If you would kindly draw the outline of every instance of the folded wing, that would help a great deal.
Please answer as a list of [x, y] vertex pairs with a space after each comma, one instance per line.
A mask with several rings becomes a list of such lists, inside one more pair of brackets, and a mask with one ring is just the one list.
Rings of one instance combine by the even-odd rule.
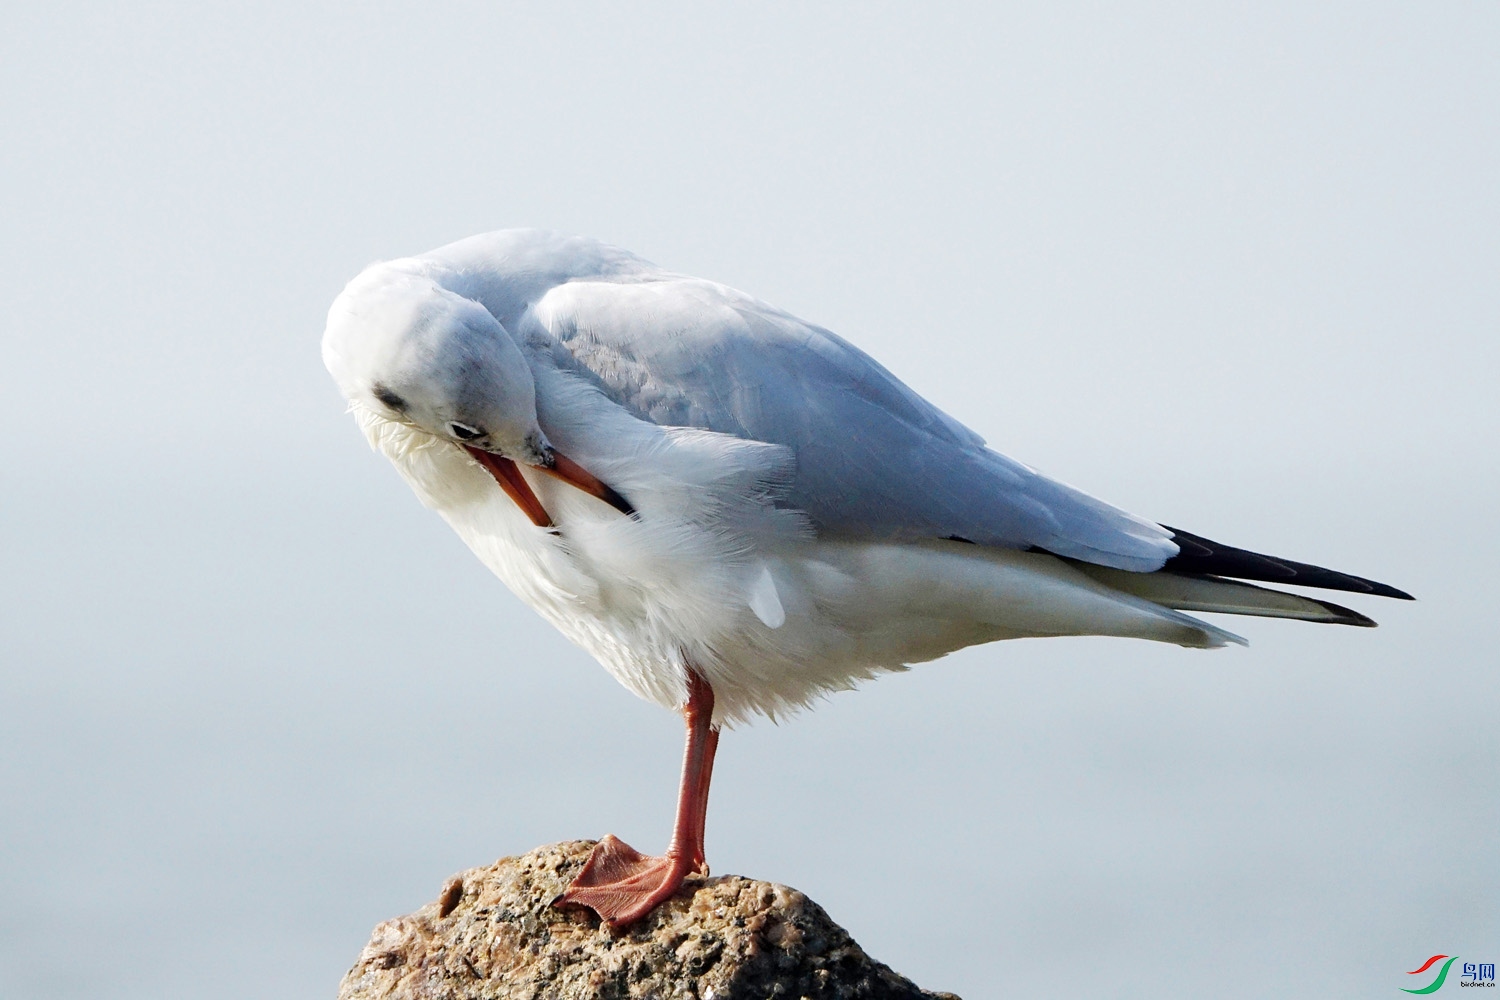
[[1132, 515], [987, 448], [980, 437], [925, 400], [862, 351], [832, 333], [718, 283], [671, 274], [620, 249], [588, 239], [538, 231], [512, 230], [470, 238], [425, 256], [451, 286], [484, 302], [503, 324], [525, 336], [529, 327], [552, 358], [637, 417], [663, 425], [689, 427], [785, 446], [796, 455], [796, 474], [786, 501], [805, 512], [829, 536], [881, 540], [955, 539], [985, 546], [1042, 550], [1101, 570], [1101, 582], [1179, 609], [1300, 618], [1349, 624], [1373, 624], [1362, 615], [1332, 604], [1232, 582], [1253, 580], [1410, 599], [1403, 591], [1364, 578], [1241, 549]]
[[1167, 530], [1054, 480], [985, 447], [982, 439], [908, 388], [876, 361], [836, 335], [719, 284], [662, 274], [647, 280], [575, 280], [554, 287], [536, 302], [531, 314], [561, 347], [575, 371], [636, 416], [661, 424], [692, 427], [788, 446], [797, 455], [797, 473], [788, 501], [809, 514], [821, 532], [840, 537], [895, 539], [949, 538], [1016, 549], [1036, 548], [1098, 565], [1137, 571], [1158, 570], [1178, 549]]

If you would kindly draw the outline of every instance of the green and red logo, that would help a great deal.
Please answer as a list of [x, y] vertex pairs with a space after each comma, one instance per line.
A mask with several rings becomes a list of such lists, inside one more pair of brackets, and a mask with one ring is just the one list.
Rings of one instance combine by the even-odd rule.
[[1443, 986], [1451, 966], [1457, 960], [1457, 956], [1451, 957], [1439, 954], [1432, 956], [1418, 968], [1408, 973], [1408, 975], [1419, 975], [1425, 973], [1440, 961], [1445, 961], [1435, 979], [1428, 985], [1422, 988], [1410, 989], [1403, 988], [1404, 992], [1415, 994], [1431, 994]]
[[[1436, 954], [1427, 959], [1420, 967], [1406, 974], [1414, 976], [1421, 975], [1431, 970], [1439, 961], [1443, 963], [1435, 977], [1428, 985], [1418, 988], [1402, 988], [1403, 991], [1411, 994], [1422, 995], [1434, 993], [1444, 985], [1451, 966], [1458, 960], [1458, 956]], [[1495, 987], [1495, 963], [1465, 963], [1462, 968], [1462, 987]]]

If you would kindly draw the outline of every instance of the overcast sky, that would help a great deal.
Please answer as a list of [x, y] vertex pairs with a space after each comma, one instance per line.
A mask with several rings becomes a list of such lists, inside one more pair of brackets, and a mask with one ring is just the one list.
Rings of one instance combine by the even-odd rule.
[[1500, 6], [1439, 4], [944, 5], [378, 5], [24, 4], [0, 30], [0, 826], [0, 995], [21, 998], [330, 998], [375, 923], [431, 901], [450, 873], [552, 841], [613, 833], [658, 850], [669, 834], [681, 735], [676, 717], [636, 700], [505, 591], [362, 441], [318, 359], [326, 306], [361, 266], [490, 229], [531, 224], [602, 236], [670, 268], [731, 283], [845, 335], [1006, 453], [1139, 513], [1212, 537], [1381, 579], [1416, 593], [1418, 604], [1349, 598], [1380, 630], [1226, 619], [1252, 646], [1209, 653], [1098, 638], [981, 646], [830, 699], [814, 713], [725, 735], [707, 835], [713, 869], [784, 882], [809, 892], [874, 955], [925, 986], [966, 996], [1393, 996], [1432, 953], [1500, 961], [1500, 685], [1496, 651], [1500, 397]]

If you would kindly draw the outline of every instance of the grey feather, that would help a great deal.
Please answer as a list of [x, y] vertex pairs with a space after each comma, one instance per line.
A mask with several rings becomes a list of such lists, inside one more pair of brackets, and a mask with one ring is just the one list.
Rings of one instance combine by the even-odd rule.
[[986, 448], [981, 438], [914, 392], [876, 361], [835, 334], [720, 284], [665, 272], [625, 252], [588, 240], [527, 231], [508, 231], [467, 240], [427, 255], [470, 281], [463, 292], [479, 300], [533, 352], [536, 362], [557, 364], [592, 382], [613, 401], [641, 419], [784, 445], [795, 452], [798, 467], [786, 501], [806, 512], [821, 532], [834, 536], [869, 539], [959, 538], [982, 545], [1043, 549], [1062, 556], [1138, 572], [1156, 570], [1178, 550], [1167, 531]]

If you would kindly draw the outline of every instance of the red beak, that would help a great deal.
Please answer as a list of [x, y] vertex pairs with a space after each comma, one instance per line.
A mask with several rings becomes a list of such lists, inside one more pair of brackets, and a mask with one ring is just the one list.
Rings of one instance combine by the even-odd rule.
[[576, 487], [608, 504], [626, 516], [635, 517], [636, 511], [620, 494], [559, 452], [553, 450], [554, 464], [550, 467], [541, 467], [543, 471]]
[[550, 517], [513, 461], [502, 456], [468, 446], [464, 446], [471, 456], [489, 472], [501, 488], [529, 518], [537, 527], [550, 528], [554, 526]]
[[[554, 528], [554, 523], [518, 468], [515, 462], [502, 456], [469, 446], [464, 446], [468, 453], [489, 472], [501, 488], [537, 527]], [[551, 467], [538, 467], [543, 471], [607, 503], [627, 516], [635, 516], [635, 510], [614, 490], [560, 453], [553, 451], [554, 463]]]

